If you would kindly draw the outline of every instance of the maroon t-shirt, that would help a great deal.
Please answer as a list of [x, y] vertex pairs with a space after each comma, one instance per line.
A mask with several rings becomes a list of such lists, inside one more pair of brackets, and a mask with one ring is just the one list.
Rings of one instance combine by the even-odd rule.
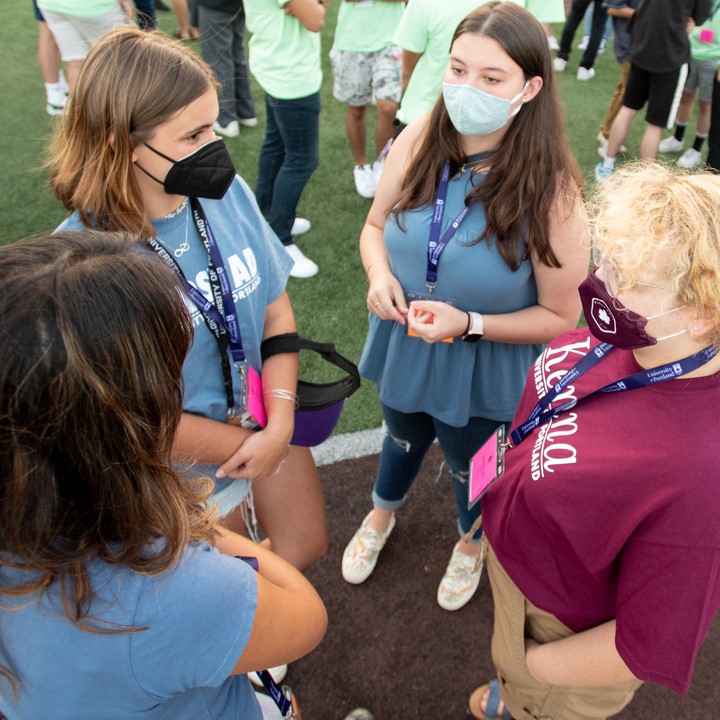
[[[720, 602], [720, 431], [716, 420], [720, 406], [720, 372], [713, 376], [694, 379], [677, 378], [655, 386], [618, 393], [594, 395], [535, 431], [506, 455], [506, 471], [483, 499], [483, 527], [502, 565], [528, 599], [578, 632], [617, 618], [616, 647], [635, 676], [687, 693], [695, 658]], [[538, 399], [598, 342], [585, 328], [557, 337], [531, 368], [513, 427], [527, 420]], [[556, 398], [554, 406], [641, 370], [630, 351], [616, 349]]]

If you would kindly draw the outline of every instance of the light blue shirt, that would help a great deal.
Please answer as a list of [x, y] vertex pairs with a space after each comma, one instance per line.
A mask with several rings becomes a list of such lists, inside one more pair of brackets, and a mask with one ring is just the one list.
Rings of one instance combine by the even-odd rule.
[[[39, 598], [2, 599], [14, 610], [0, 610], [0, 662], [11, 667], [20, 681], [20, 695], [17, 703], [6, 680], [0, 684], [0, 710], [14, 720], [131, 720], [136, 717], [145, 720], [260, 720], [262, 716], [246, 675], [229, 676], [250, 638], [257, 605], [257, 579], [254, 571], [245, 562], [222, 554], [204, 542], [188, 547], [177, 568], [157, 576], [141, 575], [121, 566], [94, 560], [88, 567], [93, 588], [99, 594], [91, 609], [92, 618], [125, 627], [148, 627], [139, 633], [105, 634], [79, 629], [65, 614], [56, 582]], [[3, 586], [26, 579], [20, 571], [1, 569], [0, 580]]]
[[[528, 370], [544, 347], [538, 344], [511, 344], [482, 340], [475, 343], [455, 342], [428, 344], [419, 338], [407, 336], [407, 327], [390, 320], [382, 321], [370, 313], [370, 326], [360, 364], [361, 375], [377, 383], [380, 400], [389, 407], [406, 413], [424, 412], [451, 426], [464, 427], [472, 416], [505, 421], [512, 419], [523, 388]], [[509, 313], [537, 304], [537, 292], [531, 260], [523, 260], [515, 273], [504, 262], [493, 241], [471, 244], [481, 233], [486, 224], [484, 207], [477, 202], [471, 208], [440, 258], [437, 285], [432, 294], [438, 299], [449, 299], [458, 309], [486, 314]], [[384, 238], [392, 270], [406, 292], [426, 294], [427, 245], [433, 208], [426, 206], [401, 214], [400, 227], [392, 214], [386, 221]], [[442, 226], [443, 233], [461, 211], [471, 182], [471, 171], [467, 170], [450, 179]]]

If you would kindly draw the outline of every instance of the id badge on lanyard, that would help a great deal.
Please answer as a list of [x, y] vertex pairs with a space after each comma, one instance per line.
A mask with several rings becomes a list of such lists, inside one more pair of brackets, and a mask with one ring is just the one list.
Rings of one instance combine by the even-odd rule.
[[228, 423], [250, 429], [264, 428], [267, 424], [267, 418], [263, 398], [262, 379], [255, 369], [246, 362], [234, 362], [233, 367], [239, 383], [240, 402], [239, 406], [234, 405], [228, 408]]
[[472, 508], [483, 496], [504, 472], [505, 462], [505, 454], [507, 447], [505, 437], [505, 425], [500, 425], [491, 436], [481, 447], [471, 459], [468, 489], [468, 509]]

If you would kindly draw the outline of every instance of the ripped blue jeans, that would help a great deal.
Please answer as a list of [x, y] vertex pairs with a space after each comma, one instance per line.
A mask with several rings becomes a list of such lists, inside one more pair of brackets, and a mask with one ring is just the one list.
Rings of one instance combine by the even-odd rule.
[[[448, 425], [425, 413], [404, 413], [380, 404], [387, 429], [383, 442], [379, 465], [372, 495], [373, 502], [377, 507], [388, 510], [396, 510], [402, 506], [420, 468], [423, 458], [433, 442], [437, 438], [449, 466], [458, 514], [458, 529], [461, 537], [469, 531], [480, 513], [480, 502], [468, 511], [467, 483], [471, 458], [503, 421], [477, 417], [470, 418], [468, 424], [459, 428]], [[472, 539], [479, 540], [482, 534], [479, 530]], [[508, 430], [509, 423], [505, 423]]]

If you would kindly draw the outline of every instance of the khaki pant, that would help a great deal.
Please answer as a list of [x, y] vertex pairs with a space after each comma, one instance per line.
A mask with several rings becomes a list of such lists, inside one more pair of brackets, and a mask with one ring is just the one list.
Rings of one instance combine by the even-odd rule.
[[552, 615], [539, 609], [528, 601], [505, 572], [488, 543], [486, 565], [492, 587], [494, 602], [494, 629], [492, 641], [492, 658], [498, 672], [501, 698], [515, 720], [601, 720], [618, 713], [629, 704], [642, 682], [638, 680], [606, 687], [566, 687], [545, 685], [537, 682], [529, 674], [525, 660], [525, 638], [529, 636], [540, 643], [552, 642], [573, 634], [571, 630]]

